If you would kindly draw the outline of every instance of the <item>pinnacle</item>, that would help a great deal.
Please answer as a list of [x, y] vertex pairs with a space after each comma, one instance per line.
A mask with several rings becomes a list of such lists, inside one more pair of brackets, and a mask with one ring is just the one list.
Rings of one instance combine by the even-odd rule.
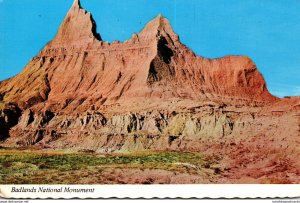
[[52, 41], [50, 45], [53, 46], [67, 46], [77, 44], [87, 44], [95, 39], [101, 40], [101, 36], [97, 33], [96, 28], [96, 24], [91, 14], [81, 7], [80, 0], [74, 0], [72, 6], [66, 16], [60, 27], [56, 36]]
[[169, 25], [170, 25], [169, 20], [161, 14], [159, 14], [149, 22], [146, 26], [147, 27], [149, 25], [153, 24], [153, 26]]
[[156, 18], [163, 19], [161, 18], [166, 18], [160, 13], [159, 13]]
[[162, 33], [166, 33], [170, 36], [174, 36], [177, 34], [175, 34], [173, 29], [168, 19], [163, 16], [162, 14], [158, 14], [155, 18], [148, 23], [141, 32], [140, 34], [150, 36], [148, 35], [156, 36], [158, 32], [159, 33], [162, 34]]
[[159, 26], [163, 26], [165, 24], [171, 25], [170, 24], [167, 18], [165, 18], [162, 14], [158, 14], [157, 17], [156, 17], [151, 21], [157, 21], [159, 25]]
[[81, 5], [81, 4], [80, 0], [74, 0], [73, 5], [72, 7], [76, 6], [80, 8], [82, 8]]

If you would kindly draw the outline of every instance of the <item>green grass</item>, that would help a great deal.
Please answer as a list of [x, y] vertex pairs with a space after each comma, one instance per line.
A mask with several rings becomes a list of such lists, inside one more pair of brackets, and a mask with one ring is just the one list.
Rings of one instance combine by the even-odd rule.
[[188, 172], [197, 174], [199, 169], [204, 168], [208, 164], [199, 154], [184, 152], [156, 152], [138, 153], [124, 154], [104, 155], [81, 153], [75, 153], [51, 152], [29, 151], [7, 150], [2, 149], [0, 152], [0, 184], [76, 184], [81, 178], [92, 179], [98, 178], [98, 182], [105, 181], [101, 175], [101, 171], [106, 170], [110, 170], [112, 174], [115, 169], [138, 169], [143, 170], [147, 169], [152, 170], [163, 170], [181, 173], [185, 173]]

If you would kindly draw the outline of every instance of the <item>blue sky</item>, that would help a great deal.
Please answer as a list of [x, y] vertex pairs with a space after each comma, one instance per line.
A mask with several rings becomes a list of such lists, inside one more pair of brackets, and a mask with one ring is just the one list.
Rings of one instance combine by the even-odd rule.
[[[245, 55], [252, 58], [266, 79], [268, 88], [276, 96], [295, 95], [300, 95], [300, 0], [250, 0], [246, 1], [236, 0], [81, 0], [83, 7], [92, 13], [98, 26], [97, 30], [105, 41], [124, 40], [130, 38], [133, 32], [139, 32], [147, 22], [159, 14], [163, 15], [169, 19], [175, 31], [180, 37], [182, 42], [188, 46], [197, 54], [205, 57], [216, 58], [228, 55]], [[37, 54], [48, 41], [54, 37], [61, 22], [74, 0], [0, 0], [0, 80], [8, 78], [20, 72], [33, 56]]]

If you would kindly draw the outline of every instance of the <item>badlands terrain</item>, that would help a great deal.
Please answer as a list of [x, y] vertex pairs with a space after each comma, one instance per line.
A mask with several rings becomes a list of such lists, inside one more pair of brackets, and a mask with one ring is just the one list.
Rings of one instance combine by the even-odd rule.
[[79, 0], [75, 0], [54, 38], [28, 64], [21, 73], [7, 80], [0, 82], [0, 184], [57, 183], [89, 184], [137, 184], [216, 183], [300, 183], [300, 97], [277, 98], [269, 93], [265, 80], [250, 57], [238, 56], [227, 56], [216, 59], [209, 59], [198, 56], [182, 43], [166, 18], [160, 15], [153, 19], [138, 33], [134, 33], [130, 39], [124, 42], [115, 41], [111, 43], [106, 43], [96, 31], [96, 24], [91, 14], [82, 8]]

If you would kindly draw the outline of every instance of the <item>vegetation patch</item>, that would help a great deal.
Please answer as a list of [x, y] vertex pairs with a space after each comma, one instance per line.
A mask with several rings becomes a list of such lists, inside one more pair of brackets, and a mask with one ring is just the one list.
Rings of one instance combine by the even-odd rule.
[[73, 184], [82, 183], [83, 178], [88, 183], [92, 180], [97, 183], [105, 182], [105, 177], [101, 176], [101, 171], [109, 169], [113, 175], [115, 169], [163, 170], [181, 173], [192, 173], [197, 174], [199, 170], [205, 169], [207, 164], [199, 154], [186, 152], [149, 152], [107, 155], [86, 153], [73, 153], [55, 152], [10, 150], [0, 149], [0, 184]]

